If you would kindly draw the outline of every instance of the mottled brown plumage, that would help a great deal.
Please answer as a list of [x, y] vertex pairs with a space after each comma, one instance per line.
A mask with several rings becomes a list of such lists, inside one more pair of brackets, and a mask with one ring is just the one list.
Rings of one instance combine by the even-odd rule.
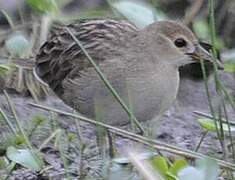
[[[94, 20], [70, 25], [68, 27], [81, 42], [85, 48], [98, 65], [112, 85], [127, 104], [131, 106], [137, 119], [145, 121], [159, 116], [168, 108], [175, 98], [178, 90], [179, 75], [178, 68], [184, 65], [199, 62], [199, 56], [211, 62], [211, 55], [202, 48], [193, 33], [186, 27], [178, 23], [170, 21], [165, 21], [154, 23], [141, 30], [139, 30], [134, 26], [124, 21], [106, 20]], [[127, 123], [129, 118], [112, 96], [110, 92], [99, 78], [91, 64], [90, 64], [79, 47], [63, 26], [55, 30], [49, 39], [41, 48], [36, 59], [36, 66], [35, 71], [38, 76], [49, 85], [56, 94], [67, 104], [86, 116], [93, 117], [99, 114], [105, 122], [118, 125]]]
[[[66, 75], [75, 76], [80, 71], [88, 67], [91, 67], [91, 65], [85, 58], [83, 54], [76, 43], [73, 39], [68, 33], [63, 26], [59, 26], [56, 28], [54, 28], [49, 39], [41, 48], [39, 53], [37, 57], [37, 73], [40, 78], [41, 76], [43, 80], [48, 83], [55, 92], [62, 91], [61, 83]], [[104, 20], [96, 20], [94, 21], [87, 21], [75, 23], [68, 26], [76, 36], [77, 36], [91, 56], [94, 57], [97, 62], [102, 61], [107, 57], [112, 56], [117, 56], [122, 54], [120, 47], [125, 46], [125, 36], [129, 33], [135, 32], [138, 30], [132, 25], [124, 21]], [[57, 59], [59, 56], [59, 60]]]

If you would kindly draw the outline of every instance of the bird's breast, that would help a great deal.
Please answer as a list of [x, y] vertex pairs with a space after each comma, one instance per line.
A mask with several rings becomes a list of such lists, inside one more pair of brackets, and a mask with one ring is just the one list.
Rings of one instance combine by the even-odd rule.
[[[137, 119], [141, 121], [150, 120], [157, 116], [168, 108], [175, 98], [177, 93], [179, 79], [177, 70], [164, 69], [164, 70], [154, 69], [144, 72], [138, 71], [138, 69], [134, 70], [129, 70], [122, 67], [119, 68], [114, 66], [114, 69], [104, 68], [103, 72], [113, 87], [134, 113]], [[122, 125], [128, 123], [129, 116], [127, 114], [113, 96], [105, 85], [100, 79], [95, 71], [92, 69], [81, 74], [81, 76], [73, 81], [64, 83], [66, 91], [62, 98], [66, 103], [76, 109], [81, 113], [87, 116], [94, 118], [98, 117], [107, 123], [114, 125]]]
[[141, 76], [136, 77], [136, 81], [129, 79], [127, 81], [129, 85], [129, 94], [131, 101], [134, 113], [136, 114], [137, 118], [144, 121], [153, 119], [154, 117], [162, 115], [163, 112], [168, 109], [174, 100], [177, 94], [178, 89], [179, 79], [178, 71], [174, 70], [174, 71], [167, 69], [164, 71], [159, 72], [159, 68], [158, 71], [152, 71], [147, 72]]

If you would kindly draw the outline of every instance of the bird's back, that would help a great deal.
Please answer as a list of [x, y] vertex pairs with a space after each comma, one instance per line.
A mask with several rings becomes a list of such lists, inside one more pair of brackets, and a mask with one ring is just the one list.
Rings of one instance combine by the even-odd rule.
[[[50, 86], [57, 95], [62, 96], [64, 92], [62, 84], [67, 77], [72, 78], [78, 76], [81, 71], [91, 66], [92, 66], [89, 62], [85, 57], [84, 54], [68, 32], [66, 30], [64, 26], [55, 28], [52, 32], [50, 37], [46, 43], [41, 47], [39, 52], [36, 58], [36, 67], [35, 69], [38, 76]], [[113, 57], [122, 54], [125, 45], [126, 35], [136, 32], [137, 30], [135, 26], [125, 21], [105, 20], [91, 20], [89, 21], [84, 21], [72, 24], [67, 26], [80, 41], [91, 57], [95, 60], [97, 64], [106, 60], [111, 56]]]

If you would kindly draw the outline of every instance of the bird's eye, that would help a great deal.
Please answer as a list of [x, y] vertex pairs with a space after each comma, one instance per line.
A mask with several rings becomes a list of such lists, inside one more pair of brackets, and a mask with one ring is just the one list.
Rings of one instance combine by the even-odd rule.
[[185, 47], [187, 44], [187, 43], [183, 38], [179, 38], [174, 41], [175, 46], [177, 46], [179, 48]]

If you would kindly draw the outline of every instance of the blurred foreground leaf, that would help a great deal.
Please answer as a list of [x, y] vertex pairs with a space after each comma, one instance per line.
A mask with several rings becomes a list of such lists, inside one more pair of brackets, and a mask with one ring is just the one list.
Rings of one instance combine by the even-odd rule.
[[40, 171], [42, 169], [43, 163], [43, 162], [39, 156], [34, 152], [30, 150], [26, 149], [15, 149], [14, 147], [10, 146], [7, 150], [7, 156], [10, 160], [23, 166], [32, 170], [36, 171]]
[[17, 32], [14, 34], [6, 41], [5, 46], [8, 52], [13, 56], [17, 56], [21, 57], [26, 55], [29, 51], [31, 45], [30, 44], [30, 43], [24, 35], [20, 32]]
[[189, 166], [181, 170], [178, 174], [180, 180], [216, 180], [219, 174], [219, 167], [215, 161], [211, 159], [201, 159], [196, 161], [196, 167]]
[[121, 0], [110, 4], [114, 7], [114, 8], [124, 16], [130, 21], [136, 25], [137, 27], [142, 28], [158, 20], [163, 19], [165, 18], [163, 14], [164, 13], [158, 12], [157, 14], [157, 11], [153, 8], [147, 4], [139, 2], [128, 0]]
[[208, 22], [206, 20], [198, 19], [200, 20], [196, 20], [193, 24], [193, 29], [197, 36], [200, 38], [207, 40], [209, 37], [210, 39], [210, 31]]
[[200, 180], [204, 180], [203, 177], [202, 173], [197, 169], [193, 167], [189, 166], [190, 167], [187, 167], [181, 170], [178, 175], [180, 180], [191, 180], [195, 179]]
[[[202, 19], [200, 19], [196, 20], [193, 24], [193, 30], [195, 33], [199, 38], [207, 41], [210, 40], [211, 35], [210, 34], [210, 28], [209, 24], [206, 20]], [[220, 49], [224, 47], [224, 44], [222, 40], [217, 37], [216, 36], [215, 47], [216, 49]]]
[[216, 162], [215, 160], [209, 159], [200, 159], [196, 160], [196, 168], [202, 172], [203, 174], [204, 179], [207, 180], [216, 180], [218, 175], [219, 175], [219, 167]]

